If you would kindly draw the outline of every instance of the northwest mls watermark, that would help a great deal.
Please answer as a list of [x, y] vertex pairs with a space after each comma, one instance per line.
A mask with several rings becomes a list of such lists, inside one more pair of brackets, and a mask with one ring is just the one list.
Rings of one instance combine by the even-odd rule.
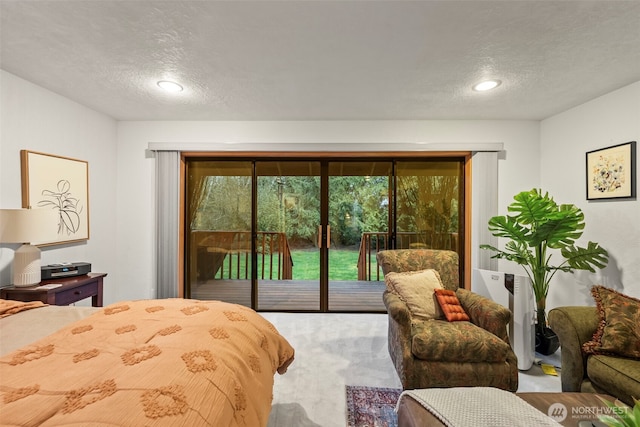
[[600, 406], [572, 406], [570, 411], [563, 403], [554, 403], [548, 408], [547, 415], [551, 418], [558, 422], [563, 422], [566, 418], [577, 420], [594, 420], [601, 416], [619, 417], [627, 413], [632, 408], [615, 406], [614, 407]]

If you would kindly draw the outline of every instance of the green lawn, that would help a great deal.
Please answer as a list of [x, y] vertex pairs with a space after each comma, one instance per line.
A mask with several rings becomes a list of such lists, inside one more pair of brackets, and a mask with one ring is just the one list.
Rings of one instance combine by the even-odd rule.
[[[329, 254], [329, 260], [330, 280], [337, 280], [354, 281], [358, 280], [357, 262], [358, 260], [358, 251], [352, 250], [338, 250], [330, 249]], [[292, 251], [293, 267], [293, 279], [302, 280], [315, 280], [319, 279], [319, 250], [303, 250], [301, 251]]]
[[[357, 262], [358, 260], [358, 251], [354, 250], [339, 250], [331, 249], [329, 252], [329, 260], [330, 280], [335, 280], [354, 281], [358, 280]], [[319, 250], [294, 250], [291, 252], [293, 261], [293, 279], [302, 280], [319, 280]], [[232, 263], [231, 268], [226, 260], [222, 267], [222, 272], [218, 272], [216, 277], [237, 278], [237, 258], [232, 258]], [[245, 268], [245, 259], [240, 258], [240, 271], [244, 272]], [[268, 279], [269, 275], [270, 266], [266, 265], [264, 277]], [[258, 261], [258, 271], [261, 272], [261, 259], [259, 256]], [[274, 277], [278, 276], [274, 272]], [[240, 277], [244, 277], [242, 273]]]

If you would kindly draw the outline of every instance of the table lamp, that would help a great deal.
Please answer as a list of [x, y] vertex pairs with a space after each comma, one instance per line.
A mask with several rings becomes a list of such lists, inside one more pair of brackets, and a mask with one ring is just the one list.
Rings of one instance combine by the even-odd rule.
[[34, 285], [41, 281], [41, 252], [39, 248], [30, 244], [34, 242], [41, 243], [47, 243], [56, 240], [57, 234], [59, 215], [56, 210], [48, 209], [0, 209], [0, 243], [24, 243], [14, 252], [13, 273], [13, 285], [17, 287], [25, 287]]

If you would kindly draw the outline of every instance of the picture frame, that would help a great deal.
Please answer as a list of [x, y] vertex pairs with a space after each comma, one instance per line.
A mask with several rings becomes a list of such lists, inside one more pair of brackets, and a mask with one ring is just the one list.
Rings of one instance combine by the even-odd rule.
[[57, 240], [52, 242], [30, 242], [39, 246], [60, 244], [85, 241], [89, 239], [89, 187], [88, 162], [72, 158], [26, 150], [21, 150], [22, 207], [36, 209], [54, 209], [58, 211], [59, 219], [57, 226]]
[[586, 192], [587, 200], [616, 199], [636, 198], [636, 141], [627, 142], [592, 151], [586, 153]]

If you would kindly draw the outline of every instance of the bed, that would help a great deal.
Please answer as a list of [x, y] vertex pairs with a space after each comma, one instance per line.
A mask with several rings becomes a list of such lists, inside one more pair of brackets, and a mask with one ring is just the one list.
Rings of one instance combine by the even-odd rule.
[[[253, 310], [243, 306], [221, 302], [180, 299], [125, 301], [101, 308], [40, 306], [36, 303], [0, 302], [0, 412], [3, 425], [25, 426], [29, 425], [207, 426], [266, 426], [270, 413], [275, 372], [283, 375], [294, 358], [294, 349], [273, 325]], [[63, 322], [67, 325], [55, 330]]]

